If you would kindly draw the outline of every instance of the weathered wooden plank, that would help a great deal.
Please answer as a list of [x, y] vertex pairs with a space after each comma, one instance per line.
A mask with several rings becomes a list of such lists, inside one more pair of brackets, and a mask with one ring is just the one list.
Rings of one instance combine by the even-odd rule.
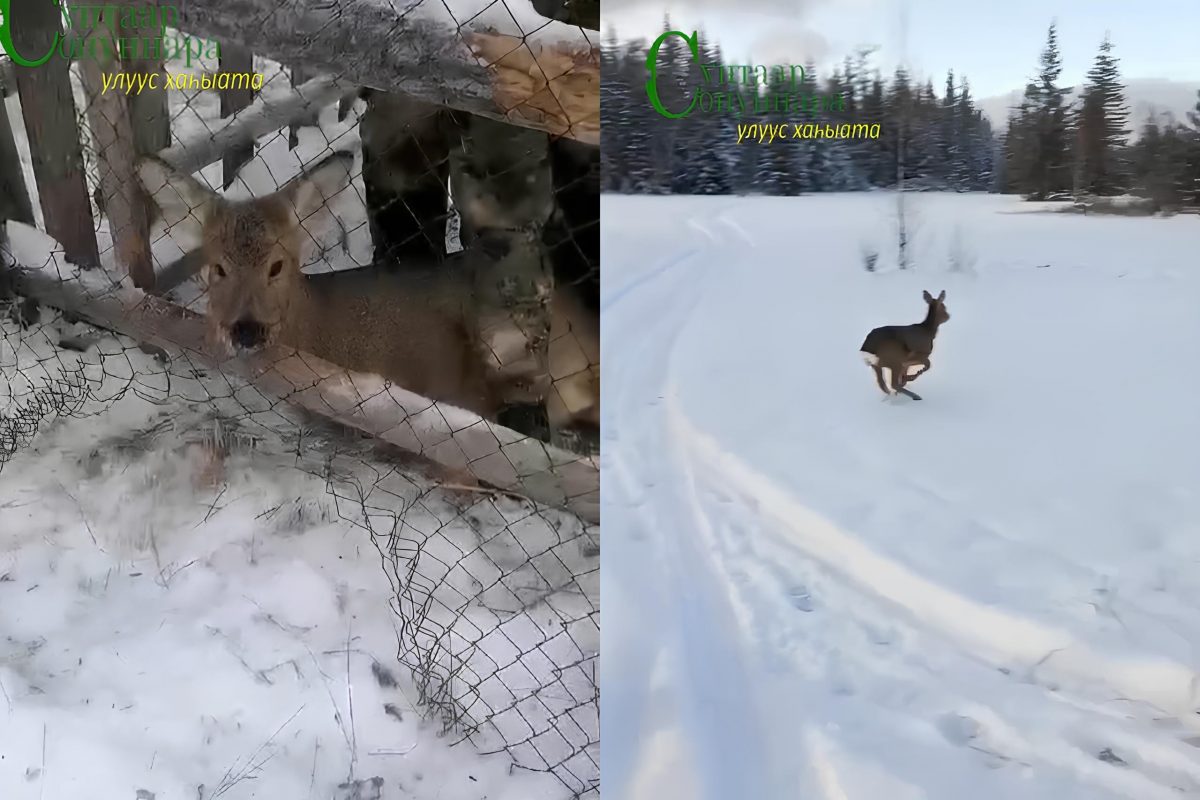
[[[13, 65], [46, 231], [62, 244], [69, 260], [85, 268], [97, 267], [100, 262], [90, 199], [88, 195], [68, 61], [56, 55], [37, 68]], [[15, 3], [8, 11], [8, 25], [14, 45], [20, 53], [41, 54], [48, 52], [62, 33], [60, 10], [55, 4], [39, 2]]]
[[[166, 85], [166, 72], [163, 59], [159, 57], [152, 57], [149, 48], [130, 49], [123, 57], [124, 71], [139, 80], [140, 90], [128, 96], [128, 101], [136, 151], [139, 155], [155, 153], [170, 145], [170, 116]], [[126, 0], [126, 2], [142, 7], [158, 7], [158, 0]], [[157, 88], [151, 88], [148, 83], [150, 75], [158, 75], [156, 82]], [[127, 35], [136, 36], [137, 30]]]
[[181, 27], [190, 34], [238, 45], [284, 64], [303, 64], [309, 69], [326, 71], [355, 84], [407, 94], [422, 100], [595, 144], [599, 143], [600, 108], [599, 39], [597, 32], [534, 16], [523, 21], [524, 33], [509, 22], [509, 30], [501, 30], [481, 19], [458, 26], [452, 20], [435, 17], [441, 4], [429, 3], [429, 12], [419, 3], [399, 4], [392, 0], [345, 0], [336, 4], [322, 0], [191, 0], [180, 8]]
[[32, 205], [26, 186], [19, 155], [6, 105], [0, 98], [0, 233], [2, 233], [3, 221], [12, 220], [34, 225], [35, 221]]
[[192, 138], [179, 141], [169, 148], [158, 153], [159, 157], [181, 171], [192, 174], [221, 159], [223, 153], [287, 126], [293, 121], [304, 118], [337, 101], [340, 96], [354, 88], [352, 84], [325, 76], [315, 78], [294, 89], [284, 81], [273, 81], [264, 88], [252, 104], [239, 112], [225, 125], [213, 133], [203, 129]]
[[16, 92], [16, 80], [11, 60], [0, 60], [0, 239], [5, 235], [3, 223], [10, 219], [34, 226], [35, 219], [29, 194], [27, 188], [8, 110], [3, 100]]
[[252, 358], [224, 359], [210, 349], [204, 338], [204, 317], [126, 285], [115, 285], [100, 271], [63, 276], [53, 263], [47, 265], [23, 266], [15, 271], [18, 290], [42, 303], [68, 311], [84, 320], [161, 349], [169, 358], [192, 357], [220, 367], [225, 375], [251, 383], [264, 393], [375, 437], [428, 459], [453, 474], [471, 475], [484, 482], [551, 506], [565, 508], [594, 523], [599, 521], [599, 472], [597, 459], [569, 453], [485, 420], [468, 411], [432, 401], [367, 374], [349, 371], [311, 355], [276, 346]]
[[[254, 157], [255, 142], [251, 140], [236, 145], [225, 152], [222, 158], [223, 189], [228, 189], [232, 184], [240, 169]], [[231, 86], [220, 90], [220, 117], [226, 118], [251, 105], [254, 98], [254, 91], [248, 80], [243, 86]], [[221, 47], [219, 66], [219, 73], [247, 74], [253, 72], [253, 53], [235, 45], [226, 45]]]
[[9, 97], [17, 91], [14, 65], [11, 59], [0, 59], [0, 84], [4, 97]]
[[146, 195], [139, 183], [135, 166], [138, 155], [126, 92], [104, 89], [106, 77], [110, 84], [121, 69], [116, 43], [121, 7], [115, 4], [103, 6], [85, 41], [85, 46], [94, 56], [80, 59], [80, 73], [88, 101], [87, 114], [99, 162], [100, 193], [118, 263], [139, 289], [153, 289], [155, 276], [149, 243], [149, 213]]

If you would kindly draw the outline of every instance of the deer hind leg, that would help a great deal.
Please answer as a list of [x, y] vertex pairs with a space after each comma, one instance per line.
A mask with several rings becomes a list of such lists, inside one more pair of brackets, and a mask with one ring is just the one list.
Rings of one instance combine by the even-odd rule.
[[890, 396], [892, 393], [886, 384], [883, 376], [882, 367], [878, 364], [871, 364], [872, 368], [875, 374], [878, 386], [886, 395]]
[[903, 394], [914, 400], [920, 400], [923, 398], [903, 387], [907, 381], [906, 368], [903, 364], [892, 370], [892, 386], [896, 394]]

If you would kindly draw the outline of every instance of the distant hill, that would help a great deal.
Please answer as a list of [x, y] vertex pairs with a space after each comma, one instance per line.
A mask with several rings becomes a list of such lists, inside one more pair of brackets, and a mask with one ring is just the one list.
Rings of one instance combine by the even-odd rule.
[[[1169, 113], [1179, 122], [1188, 122], [1187, 112], [1195, 110], [1200, 81], [1189, 82], [1160, 79], [1128, 79], [1126, 83], [1126, 98], [1131, 114], [1129, 124], [1135, 138], [1151, 112], [1158, 114]], [[1010, 108], [1019, 104], [1024, 89], [1017, 89], [1006, 95], [989, 97], [977, 102], [977, 106], [987, 115], [998, 133], [1003, 130]], [[1076, 98], [1078, 89], [1073, 89], [1069, 97], [1073, 102]]]

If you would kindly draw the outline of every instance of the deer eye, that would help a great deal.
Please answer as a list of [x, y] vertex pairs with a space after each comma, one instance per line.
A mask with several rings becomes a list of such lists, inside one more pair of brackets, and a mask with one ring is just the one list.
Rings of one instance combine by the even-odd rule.
[[216, 277], [220, 278], [224, 278], [226, 276], [226, 272], [223, 266], [219, 263], [213, 263], [212, 270]]
[[270, 265], [269, 272], [269, 278], [275, 278], [282, 272], [284, 264], [282, 260], [276, 260]]

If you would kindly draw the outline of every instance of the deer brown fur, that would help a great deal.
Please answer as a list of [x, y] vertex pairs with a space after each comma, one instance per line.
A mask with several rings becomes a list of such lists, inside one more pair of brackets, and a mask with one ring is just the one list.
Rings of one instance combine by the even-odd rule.
[[[347, 270], [309, 275], [300, 271], [313, 222], [306, 219], [349, 184], [353, 154], [335, 153], [270, 196], [232, 202], [152, 155], [138, 162], [142, 181], [160, 204], [181, 206], [199, 218], [205, 264], [202, 274], [208, 289], [208, 332], [211, 342], [229, 355], [276, 342], [300, 349], [352, 370], [372, 372], [431, 399], [446, 402], [494, 419], [500, 397], [513, 395], [510, 387], [496, 386], [479, 355], [472, 262], [468, 257], [434, 268]], [[571, 304], [551, 298], [558, 329], [571, 328]]]
[[[919, 323], [901, 326], [885, 326], [876, 328], [868, 334], [860, 348], [865, 361], [874, 371], [878, 385], [885, 395], [903, 394], [915, 400], [923, 399], [904, 387], [931, 368], [930, 357], [940, 325], [949, 320], [950, 316], [945, 305], [945, 290], [935, 298], [927, 291], [923, 291], [923, 297], [928, 306], [926, 317]], [[890, 389], [884, 378], [883, 369], [890, 371]], [[910, 375], [907, 370], [915, 366], [921, 367], [918, 371]]]

